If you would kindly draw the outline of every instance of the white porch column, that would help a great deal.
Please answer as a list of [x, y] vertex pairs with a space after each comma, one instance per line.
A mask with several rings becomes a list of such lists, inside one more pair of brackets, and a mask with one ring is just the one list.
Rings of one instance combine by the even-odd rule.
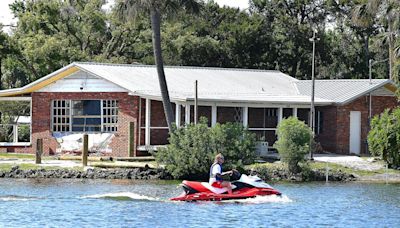
[[296, 117], [297, 117], [297, 112], [298, 108], [296, 107], [294, 108], [293, 109], [293, 116]]
[[242, 108], [243, 112], [242, 114], [243, 120], [243, 126], [246, 128], [248, 125], [248, 107], [244, 107]]
[[175, 119], [176, 125], [179, 129], [180, 126], [181, 120], [181, 105], [179, 103], [175, 103], [176, 108], [175, 113]]
[[282, 121], [283, 117], [283, 107], [279, 107], [278, 112], [278, 124]]
[[19, 125], [15, 124], [13, 126], [13, 142], [16, 143], [18, 142], [18, 126]]
[[190, 110], [191, 112], [190, 104], [186, 104], [185, 107], [185, 122], [186, 124], [190, 124]]
[[211, 126], [214, 127], [216, 125], [217, 121], [217, 107], [214, 103], [214, 105], [212, 105], [211, 120]]
[[150, 123], [151, 113], [151, 100], [147, 98], [146, 99], [145, 117], [145, 144], [146, 146], [150, 146], [150, 127], [151, 121]]

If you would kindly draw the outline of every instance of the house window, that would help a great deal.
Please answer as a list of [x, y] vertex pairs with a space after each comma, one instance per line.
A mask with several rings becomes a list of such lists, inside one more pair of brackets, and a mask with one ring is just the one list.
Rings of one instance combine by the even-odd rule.
[[56, 132], [113, 132], [117, 131], [118, 111], [118, 102], [115, 100], [53, 100], [52, 105], [52, 129]]
[[72, 103], [73, 110], [72, 115], [72, 132], [97, 132], [101, 131], [101, 105], [100, 100], [73, 100]]
[[269, 146], [272, 146], [276, 140], [276, 130], [278, 123], [278, 114], [279, 108], [248, 108], [248, 125], [250, 131], [256, 133], [257, 140], [262, 141], [268, 142]]
[[68, 100], [53, 100], [52, 105], [52, 127], [53, 131], [58, 132], [66, 132], [70, 131], [70, 101]]
[[310, 109], [306, 108], [299, 108], [297, 112], [297, 116], [298, 120], [300, 120], [304, 122], [305, 124], [309, 125], [310, 117]]
[[288, 118], [292, 116], [293, 116], [293, 108], [283, 108], [283, 113], [282, 117], [284, 118]]
[[118, 110], [118, 102], [115, 100], [103, 100], [103, 106], [102, 104], [103, 110], [103, 131], [108, 132], [116, 132], [117, 130]]
[[[318, 135], [323, 133], [323, 112], [321, 111], [315, 111], [315, 127], [314, 125], [315, 134]], [[310, 110], [308, 109], [298, 109], [298, 119], [304, 122], [309, 126], [310, 112]]]
[[249, 108], [248, 110], [249, 128], [260, 128], [260, 130], [266, 128], [271, 128], [268, 130], [276, 129], [278, 122], [278, 109], [276, 108]]
[[318, 135], [323, 133], [323, 112], [321, 111], [317, 111], [316, 114], [315, 119], [316, 117], [315, 123], [316, 121], [316, 134]]

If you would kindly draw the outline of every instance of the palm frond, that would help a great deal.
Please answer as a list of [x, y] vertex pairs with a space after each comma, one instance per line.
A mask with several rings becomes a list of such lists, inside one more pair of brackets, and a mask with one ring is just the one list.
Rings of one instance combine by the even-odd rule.
[[115, 7], [120, 18], [121, 19], [127, 20], [131, 20], [136, 18], [141, 14], [145, 13], [149, 13], [150, 9], [160, 3], [162, 1], [152, 0], [117, 0], [115, 3]]
[[397, 39], [397, 40], [394, 47], [394, 54], [398, 61], [400, 61], [400, 39]]
[[360, 26], [362, 27], [367, 26], [371, 23], [373, 18], [371, 18], [371, 16], [367, 6], [367, 4], [362, 4], [355, 6], [351, 14], [351, 20], [355, 25]]
[[380, 11], [380, 8], [382, 4], [382, 1], [380, 0], [367, 0], [369, 1], [365, 4], [366, 8], [366, 9], [370, 14], [375, 15]]

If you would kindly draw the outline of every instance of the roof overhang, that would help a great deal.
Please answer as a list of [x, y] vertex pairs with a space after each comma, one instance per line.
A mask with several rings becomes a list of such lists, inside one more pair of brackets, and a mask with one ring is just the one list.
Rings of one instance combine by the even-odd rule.
[[396, 92], [398, 88], [397, 87], [395, 83], [392, 80], [388, 79], [387, 80], [380, 83], [363, 92], [344, 101], [335, 103], [335, 104], [340, 105], [345, 105], [361, 97], [373, 92], [374, 91], [382, 87], [383, 87], [394, 93]]
[[[299, 105], [303, 106], [306, 105], [310, 105], [311, 101], [311, 98], [308, 100], [303, 96], [296, 100], [293, 99], [293, 97], [285, 99], [286, 98], [274, 99], [266, 99], [268, 98], [260, 99], [230, 99], [218, 98], [216, 95], [214, 99], [209, 97], [205, 98], [199, 97], [197, 102], [204, 104], [213, 104], [217, 103], [221, 104], [225, 103], [234, 104], [239, 104], [246, 107], [246, 104], [256, 105], [260, 104], [265, 105], [275, 105], [282, 106]], [[195, 98], [172, 93], [170, 97], [171, 102], [178, 103], [194, 103]], [[153, 100], [163, 101], [161, 95], [158, 95], [153, 92], [148, 93], [144, 92], [136, 92], [132, 93], [129, 93], [129, 95], [136, 96]], [[328, 100], [316, 98], [315, 103], [316, 106], [325, 106], [333, 104], [333, 102]]]
[[80, 70], [73, 62], [72, 64], [71, 64], [60, 69], [52, 73], [33, 82], [23, 87], [14, 89], [11, 89], [0, 91], [0, 97], [9, 97], [22, 95], [31, 93], [36, 91], [50, 84], [67, 76]]
[[31, 101], [32, 99], [32, 97], [28, 96], [30, 97], [26, 96], [15, 96], [3, 97], [5, 96], [1, 97], [0, 95], [0, 101]]

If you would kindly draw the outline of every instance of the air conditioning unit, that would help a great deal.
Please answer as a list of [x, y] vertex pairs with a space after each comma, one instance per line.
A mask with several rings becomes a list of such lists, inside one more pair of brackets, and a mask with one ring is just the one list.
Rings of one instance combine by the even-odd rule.
[[256, 145], [256, 152], [257, 156], [262, 157], [266, 157], [268, 154], [268, 142], [258, 142]]

